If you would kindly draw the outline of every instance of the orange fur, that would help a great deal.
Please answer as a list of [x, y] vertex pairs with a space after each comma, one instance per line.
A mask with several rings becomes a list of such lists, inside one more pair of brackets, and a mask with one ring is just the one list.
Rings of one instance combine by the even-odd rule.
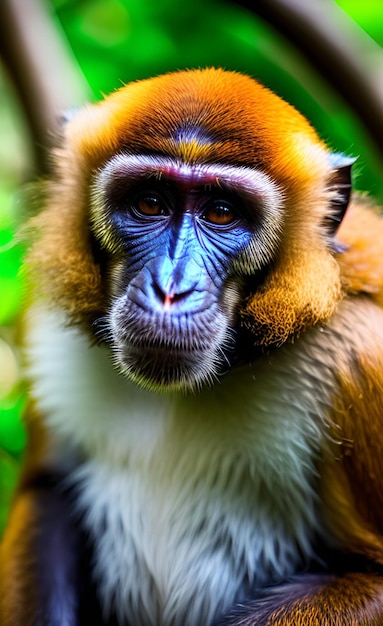
[[35, 530], [34, 523], [36, 517], [34, 493], [20, 494], [15, 502], [8, 525], [8, 531], [0, 546], [0, 622], [2, 626], [13, 626], [17, 624], [28, 626], [32, 624], [32, 617], [35, 613], [36, 599], [33, 592], [34, 586], [29, 578], [32, 573], [33, 559], [33, 551], [31, 547]]
[[383, 271], [382, 252], [383, 230], [383, 217], [367, 198], [359, 197], [349, 208], [337, 236], [349, 248], [337, 258], [340, 266], [342, 283], [345, 291], [350, 294], [366, 293], [380, 306], [383, 306]]
[[[339, 578], [333, 578], [326, 584], [318, 585], [315, 594], [308, 594], [289, 607], [283, 606], [272, 614], [270, 618], [265, 622], [265, 626], [329, 626], [359, 626], [367, 624], [377, 626], [381, 625], [381, 609], [383, 598], [383, 580], [378, 576], [351, 573]], [[255, 626], [254, 622], [250, 620], [241, 622], [241, 626]]]
[[[367, 525], [373, 528], [379, 533], [383, 533], [383, 484], [381, 478], [381, 456], [383, 445], [382, 419], [383, 375], [383, 310], [375, 306], [369, 297], [357, 299], [351, 298], [346, 304], [344, 316], [338, 316], [330, 326], [338, 335], [339, 348], [348, 358], [339, 358], [338, 369], [340, 389], [334, 401], [333, 419], [337, 426], [334, 436], [340, 438], [341, 448], [340, 462], [353, 494], [353, 503], [358, 515], [366, 521]], [[340, 517], [345, 507], [331, 506]], [[380, 559], [383, 564], [383, 550], [380, 546]], [[347, 531], [348, 525], [341, 524]], [[338, 468], [333, 469], [338, 475]], [[378, 540], [382, 547], [382, 539]]]
[[127, 85], [91, 109], [86, 109], [76, 117], [68, 132], [68, 138], [75, 151], [83, 155], [88, 167], [96, 167], [103, 161], [125, 147], [139, 154], [151, 151], [155, 140], [156, 149], [176, 158], [185, 158], [184, 144], [180, 144], [169, 137], [169, 130], [183, 125], [185, 121], [201, 125], [214, 137], [219, 137], [218, 142], [194, 147], [189, 159], [200, 162], [216, 162], [218, 153], [220, 161], [260, 167], [272, 173], [277, 180], [287, 180], [291, 185], [300, 187], [316, 178], [319, 166], [314, 159], [302, 159], [303, 155], [322, 145], [313, 129], [302, 115], [266, 88], [248, 77], [232, 72], [210, 69], [169, 74]]
[[260, 289], [249, 300], [243, 314], [246, 325], [251, 330], [257, 341], [261, 345], [273, 344], [280, 345], [293, 335], [330, 317], [341, 297], [338, 266], [333, 258], [321, 248], [312, 248], [295, 251], [288, 251], [282, 255], [275, 270]]

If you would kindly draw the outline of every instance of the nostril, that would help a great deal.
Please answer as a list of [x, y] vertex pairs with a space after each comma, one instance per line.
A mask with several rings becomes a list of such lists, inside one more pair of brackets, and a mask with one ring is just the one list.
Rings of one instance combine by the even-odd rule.
[[182, 289], [178, 292], [175, 291], [175, 286], [172, 281], [166, 289], [161, 288], [155, 281], [153, 284], [153, 290], [155, 294], [158, 301], [160, 301], [162, 305], [165, 310], [169, 309], [171, 306], [187, 298], [192, 292], [193, 288], [182, 290]]
[[153, 282], [153, 291], [158, 301], [162, 303], [163, 304], [168, 296], [167, 295], [161, 287], [155, 282]]

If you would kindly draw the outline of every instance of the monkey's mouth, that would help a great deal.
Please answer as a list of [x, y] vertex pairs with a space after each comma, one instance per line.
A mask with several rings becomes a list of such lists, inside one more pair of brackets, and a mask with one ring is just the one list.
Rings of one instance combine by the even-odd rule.
[[200, 378], [200, 359], [202, 358], [201, 349], [169, 346], [163, 342], [137, 342], [120, 346], [116, 352], [116, 359], [119, 367], [125, 375], [142, 386], [155, 390], [175, 389], [184, 390], [197, 386]]
[[126, 301], [121, 301], [111, 313], [110, 322], [112, 349], [118, 369], [130, 379], [142, 386], [157, 391], [171, 390], [190, 391], [205, 385], [213, 385], [223, 368], [223, 364], [227, 368], [228, 359], [226, 353], [234, 343], [227, 325], [227, 317], [217, 304], [202, 311], [189, 315], [178, 315], [170, 313], [160, 313], [146, 310], [131, 301], [126, 307]]
[[113, 350], [116, 364], [119, 370], [131, 380], [146, 388], [157, 391], [194, 391], [200, 387], [212, 385], [220, 374], [228, 367], [228, 358], [222, 344], [229, 346], [231, 342], [222, 338], [222, 330], [207, 343], [197, 343], [181, 341], [177, 343], [162, 340], [152, 341], [147, 339], [121, 340], [114, 343]]

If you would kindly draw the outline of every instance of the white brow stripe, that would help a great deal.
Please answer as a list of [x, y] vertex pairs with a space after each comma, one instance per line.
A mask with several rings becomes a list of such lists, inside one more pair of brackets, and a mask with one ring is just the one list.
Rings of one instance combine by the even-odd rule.
[[195, 178], [197, 183], [204, 184], [205, 180], [210, 179], [216, 181], [218, 185], [223, 184], [231, 190], [241, 192], [260, 201], [276, 216], [280, 214], [283, 195], [278, 185], [266, 174], [259, 170], [241, 166], [230, 166], [222, 164], [190, 164], [167, 157], [146, 155], [128, 155], [120, 154], [113, 157], [100, 172], [96, 189], [101, 192], [106, 191], [111, 182], [118, 178], [134, 179], [153, 176], [161, 176], [165, 171], [170, 171], [182, 178]]

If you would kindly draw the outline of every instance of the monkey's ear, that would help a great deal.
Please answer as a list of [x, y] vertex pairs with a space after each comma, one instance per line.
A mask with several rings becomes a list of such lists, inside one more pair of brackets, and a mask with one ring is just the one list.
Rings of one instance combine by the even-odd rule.
[[53, 147], [61, 147], [64, 141], [66, 134], [66, 130], [69, 123], [75, 118], [82, 107], [72, 107], [59, 112], [61, 113], [57, 116], [56, 123], [53, 135]]
[[331, 238], [334, 237], [344, 217], [350, 200], [352, 188], [351, 177], [351, 169], [357, 158], [348, 157], [340, 153], [331, 153], [329, 156], [333, 171], [329, 181], [329, 189], [332, 193], [332, 197], [330, 203], [330, 210], [325, 222], [325, 226], [328, 234]]
[[61, 128], [64, 127], [75, 118], [78, 112], [80, 111], [81, 107], [70, 107], [70, 108], [63, 110], [60, 114], [58, 118], [58, 123]]

